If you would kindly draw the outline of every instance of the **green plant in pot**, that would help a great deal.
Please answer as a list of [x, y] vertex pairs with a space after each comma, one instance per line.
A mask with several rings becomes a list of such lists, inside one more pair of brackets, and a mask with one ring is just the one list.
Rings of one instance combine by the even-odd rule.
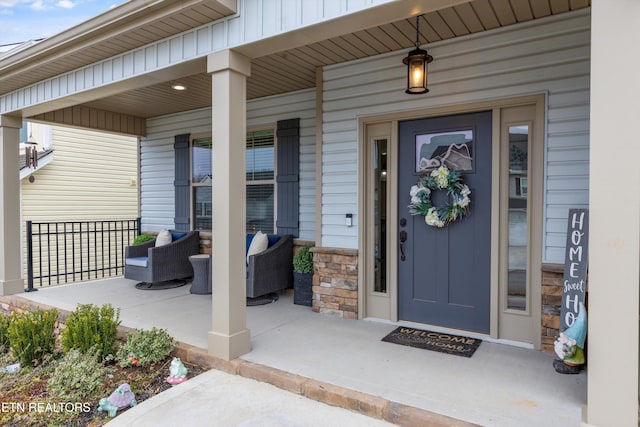
[[312, 285], [314, 265], [313, 264], [313, 253], [309, 250], [313, 247], [310, 245], [306, 245], [298, 250], [294, 256], [293, 260], [294, 290], [294, 304], [308, 306], [312, 306]]
[[135, 237], [135, 238], [132, 243], [134, 245], [142, 244], [155, 239], [156, 237], [153, 235], [144, 233]]

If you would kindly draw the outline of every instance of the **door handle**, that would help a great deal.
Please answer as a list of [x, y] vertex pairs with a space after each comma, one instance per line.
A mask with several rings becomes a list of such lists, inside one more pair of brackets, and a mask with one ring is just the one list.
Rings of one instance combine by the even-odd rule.
[[403, 230], [399, 233], [400, 247], [401, 257], [401, 261], [405, 261], [406, 260], [406, 256], [404, 250], [404, 243], [407, 239], [407, 232]]

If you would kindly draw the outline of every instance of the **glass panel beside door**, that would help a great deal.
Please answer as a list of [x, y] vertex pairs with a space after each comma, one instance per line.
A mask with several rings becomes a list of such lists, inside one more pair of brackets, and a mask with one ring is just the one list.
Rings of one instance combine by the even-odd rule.
[[374, 168], [374, 230], [375, 283], [374, 288], [374, 292], [387, 293], [387, 262], [386, 258], [387, 246], [387, 157], [387, 139], [375, 139], [374, 144], [373, 156]]
[[528, 229], [527, 225], [528, 189], [528, 165], [529, 127], [525, 125], [509, 127], [509, 193], [508, 216], [508, 270], [507, 309], [527, 310], [527, 243]]

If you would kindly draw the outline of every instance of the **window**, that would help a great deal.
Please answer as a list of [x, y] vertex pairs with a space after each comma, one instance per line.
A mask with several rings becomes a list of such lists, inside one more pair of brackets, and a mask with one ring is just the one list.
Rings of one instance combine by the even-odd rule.
[[212, 230], [212, 191], [211, 187], [212, 181], [212, 141], [211, 137], [205, 137], [203, 138], [197, 138], [192, 140], [192, 148], [191, 161], [192, 175], [191, 179], [192, 185], [192, 201], [193, 205], [192, 210], [194, 218], [194, 229], [199, 230]]
[[246, 160], [247, 208], [246, 218], [247, 232], [255, 232], [260, 230], [268, 234], [274, 234], [275, 217], [274, 213], [275, 199], [275, 154], [274, 129], [247, 132]]
[[529, 126], [524, 124], [519, 126], [509, 126], [509, 187], [508, 234], [508, 295], [507, 308], [522, 311], [527, 310], [527, 287], [526, 280], [527, 266], [528, 228], [527, 224], [528, 208], [527, 198], [528, 192], [528, 162], [529, 140]]
[[[273, 129], [247, 132], [246, 159], [246, 193], [247, 201], [246, 226], [247, 232], [255, 232], [259, 230], [272, 235], [275, 230], [275, 133]], [[192, 210], [194, 229], [208, 231], [212, 230], [212, 141], [211, 137], [193, 138], [191, 151], [192, 187]]]

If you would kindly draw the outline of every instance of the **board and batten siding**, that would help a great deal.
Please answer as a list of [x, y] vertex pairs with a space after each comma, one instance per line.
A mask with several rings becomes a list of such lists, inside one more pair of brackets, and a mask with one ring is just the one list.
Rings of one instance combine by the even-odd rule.
[[[173, 227], [174, 221], [174, 159], [173, 150], [174, 136], [179, 134], [204, 135], [211, 135], [211, 108], [206, 108], [185, 113], [179, 113], [147, 120], [147, 136], [141, 139], [141, 155], [140, 173], [142, 229], [148, 231], [156, 231]], [[315, 89], [256, 99], [247, 102], [247, 128], [275, 127], [278, 120], [300, 118], [300, 162], [299, 181], [300, 201], [299, 212], [300, 239], [315, 240]]]
[[344, 227], [344, 213], [353, 213], [357, 225], [358, 173], [354, 166], [358, 160], [358, 118], [368, 116], [542, 93], [547, 93], [545, 149], [544, 238], [543, 262], [563, 262], [568, 208], [588, 208], [589, 138], [590, 16], [586, 10], [439, 42], [424, 46], [434, 58], [429, 67], [429, 94], [416, 96], [405, 94], [406, 69], [402, 62], [407, 50], [325, 67], [323, 73], [322, 246], [357, 248], [357, 227]]

